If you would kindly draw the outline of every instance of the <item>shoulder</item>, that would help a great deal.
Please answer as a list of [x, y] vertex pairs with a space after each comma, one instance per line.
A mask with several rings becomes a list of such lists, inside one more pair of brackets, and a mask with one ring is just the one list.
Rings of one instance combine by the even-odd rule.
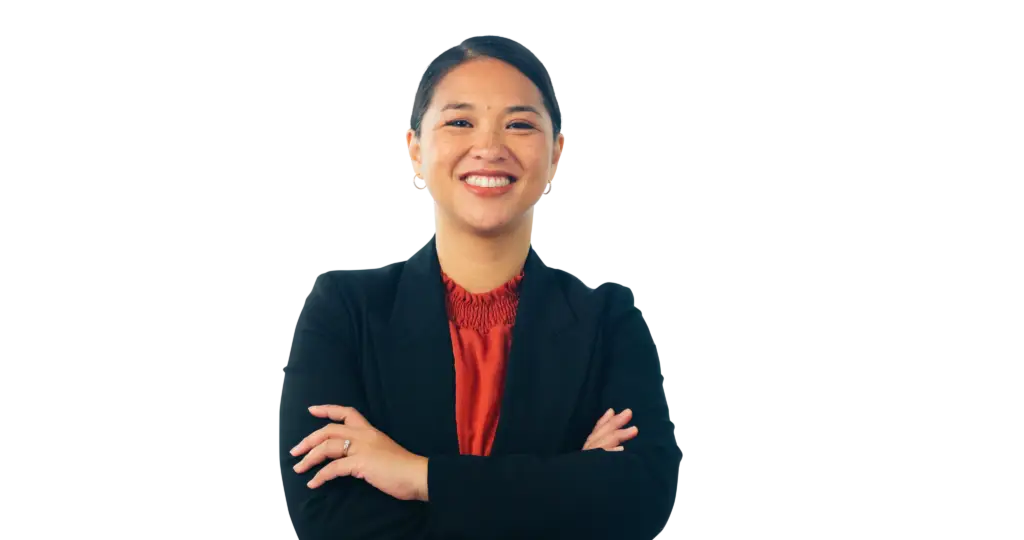
[[657, 358], [651, 333], [642, 312], [637, 308], [632, 290], [627, 286], [613, 282], [606, 282], [591, 288], [571, 274], [560, 270], [554, 270], [569, 305], [579, 321], [594, 332], [596, 346], [606, 354], [632, 365], [637, 364], [639, 355]]
[[624, 315], [636, 309], [634, 295], [630, 288], [622, 284], [611, 282], [606, 282], [594, 287], [589, 286], [572, 274], [566, 271], [552, 268], [551, 270], [570, 304], [576, 311], [594, 314], [603, 322], [614, 321], [619, 319]]
[[401, 261], [378, 268], [341, 270], [332, 270], [321, 273], [315, 278], [310, 298], [342, 308], [351, 313], [362, 311], [365, 306], [381, 305], [394, 296], [405, 261]]
[[384, 293], [395, 288], [405, 262], [398, 262], [383, 267], [371, 269], [337, 270], [327, 271], [317, 276], [315, 285], [332, 289], [337, 293], [352, 298], [362, 295]]

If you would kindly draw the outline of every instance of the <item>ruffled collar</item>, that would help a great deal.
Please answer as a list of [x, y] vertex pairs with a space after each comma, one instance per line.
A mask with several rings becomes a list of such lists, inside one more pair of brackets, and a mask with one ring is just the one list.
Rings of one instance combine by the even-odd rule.
[[524, 275], [523, 271], [495, 289], [484, 293], [471, 293], [455, 282], [442, 271], [442, 277], [446, 290], [446, 303], [449, 319], [461, 327], [472, 328], [484, 332], [497, 326], [514, 324], [519, 298], [519, 287]]

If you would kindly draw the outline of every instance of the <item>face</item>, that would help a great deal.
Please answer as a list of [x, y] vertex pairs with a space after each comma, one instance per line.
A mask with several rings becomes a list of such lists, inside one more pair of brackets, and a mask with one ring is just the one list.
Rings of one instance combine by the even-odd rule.
[[422, 120], [420, 138], [411, 129], [406, 136], [414, 170], [423, 177], [437, 207], [438, 217], [482, 235], [500, 234], [521, 224], [532, 216], [532, 210], [554, 176], [564, 140], [561, 134], [555, 140], [551, 120], [539, 90], [527, 77], [510, 65], [491, 58], [482, 57], [470, 60], [454, 68], [436, 85], [432, 101]]

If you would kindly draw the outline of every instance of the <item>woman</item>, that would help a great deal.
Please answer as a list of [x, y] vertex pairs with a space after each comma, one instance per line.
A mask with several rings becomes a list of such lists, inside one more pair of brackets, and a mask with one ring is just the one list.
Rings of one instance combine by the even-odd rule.
[[440, 55], [426, 70], [417, 93], [407, 142], [413, 169], [435, 200], [436, 232], [429, 242], [407, 261], [372, 270], [331, 271], [318, 277], [300, 315], [285, 375], [280, 412], [281, 469], [290, 516], [300, 539], [511, 538], [653, 538], [663, 529], [673, 506], [681, 457], [667, 407], [655, 344], [629, 289], [612, 283], [591, 290], [570, 274], [546, 267], [531, 247], [533, 207], [549, 191], [564, 144], [558, 106], [547, 71], [531, 52], [512, 40], [487, 35], [470, 39]]

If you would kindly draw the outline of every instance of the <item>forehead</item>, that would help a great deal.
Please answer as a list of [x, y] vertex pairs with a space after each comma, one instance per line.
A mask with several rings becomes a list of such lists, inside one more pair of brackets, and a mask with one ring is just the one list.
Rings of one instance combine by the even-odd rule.
[[457, 101], [470, 103], [485, 110], [503, 108], [509, 105], [533, 105], [540, 110], [543, 105], [542, 95], [533, 82], [514, 67], [502, 61], [490, 58], [483, 57], [470, 60], [454, 68], [445, 75], [435, 88], [431, 108], [438, 108], [449, 102]]

